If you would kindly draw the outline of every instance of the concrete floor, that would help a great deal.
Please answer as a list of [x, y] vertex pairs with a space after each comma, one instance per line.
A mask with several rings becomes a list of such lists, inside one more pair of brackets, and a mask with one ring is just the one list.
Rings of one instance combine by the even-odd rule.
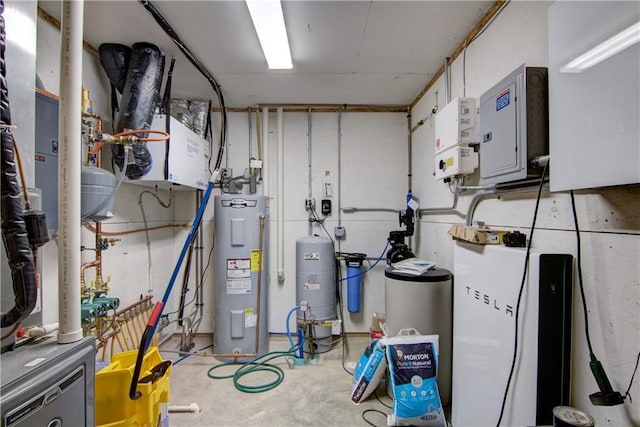
[[[190, 356], [174, 366], [170, 379], [172, 405], [183, 405], [195, 402], [200, 408], [200, 413], [170, 413], [169, 425], [173, 427], [186, 426], [346, 426], [366, 426], [361, 413], [368, 409], [376, 409], [388, 414], [390, 410], [383, 406], [373, 395], [358, 406], [351, 402], [352, 377], [342, 367], [343, 344], [339, 342], [328, 352], [319, 355], [319, 359], [309, 364], [289, 368], [283, 357], [272, 361], [286, 372], [284, 381], [274, 389], [260, 394], [248, 394], [235, 389], [231, 379], [219, 380], [208, 378], [207, 373], [210, 367], [221, 362], [211, 357]], [[346, 357], [347, 368], [358, 359], [369, 341], [368, 336], [349, 336]], [[256, 373], [244, 378], [243, 382], [248, 384], [272, 381], [275, 376], [265, 373]], [[273, 335], [270, 340], [269, 350], [284, 350], [289, 347], [287, 338]], [[372, 424], [378, 426], [386, 426], [386, 416], [372, 412], [365, 415]], [[161, 350], [178, 350], [178, 339], [172, 339], [162, 345]], [[211, 344], [211, 337], [197, 337], [195, 349]], [[390, 404], [391, 400], [385, 395], [383, 388], [379, 388], [378, 394], [383, 402]], [[179, 354], [163, 352], [163, 359], [178, 360]], [[215, 372], [221, 374], [233, 372], [233, 366]]]

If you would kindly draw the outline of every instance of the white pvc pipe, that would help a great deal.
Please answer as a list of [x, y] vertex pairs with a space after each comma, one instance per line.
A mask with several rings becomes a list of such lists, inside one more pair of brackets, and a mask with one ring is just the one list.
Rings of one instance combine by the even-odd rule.
[[81, 210], [81, 121], [82, 58], [83, 24], [83, 10], [84, 4], [82, 0], [62, 2], [61, 32], [59, 124], [58, 213], [60, 220], [59, 232], [58, 279], [59, 305], [59, 324], [58, 343], [63, 344], [79, 341], [83, 336], [81, 326], [79, 285], [80, 281]]
[[200, 412], [200, 409], [197, 403], [192, 403], [188, 405], [175, 405], [169, 404], [168, 407], [168, 411], [169, 413], [173, 413], [182, 412], [182, 413], [189, 412], [196, 413]]
[[277, 218], [277, 273], [278, 281], [282, 283], [285, 279], [284, 266], [284, 138], [283, 131], [284, 125], [283, 112], [283, 108], [277, 108], [277, 115], [277, 187], [278, 185], [277, 194], [278, 199]]
[[269, 109], [266, 107], [262, 109], [263, 118], [262, 119], [262, 134], [263, 156], [263, 161], [262, 168], [263, 166], [262, 190], [262, 194], [268, 197], [269, 193], [269, 182], [268, 178], [270, 173], [268, 159], [269, 161]]
[[51, 333], [59, 329], [59, 322], [55, 322], [41, 326], [30, 328], [27, 334], [31, 337], [40, 337]]

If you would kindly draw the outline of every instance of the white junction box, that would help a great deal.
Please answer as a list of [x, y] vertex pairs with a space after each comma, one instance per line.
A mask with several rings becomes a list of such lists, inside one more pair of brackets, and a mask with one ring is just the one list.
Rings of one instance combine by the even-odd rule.
[[[170, 142], [150, 142], [146, 144], [152, 157], [152, 168], [146, 175], [136, 180], [126, 180], [130, 183], [179, 190], [206, 189], [210, 176], [209, 170], [210, 148], [210, 143], [185, 126], [174, 118], [170, 116]], [[165, 131], [166, 116], [158, 114], [154, 116], [151, 129]]]
[[435, 160], [435, 179], [441, 179], [453, 176], [471, 174], [478, 166], [478, 153], [474, 151], [473, 147], [456, 146], [436, 155]]
[[456, 98], [440, 110], [437, 114], [435, 120], [435, 152], [439, 153], [457, 145], [463, 144], [479, 143], [478, 131], [476, 133], [476, 127], [478, 120], [478, 112], [476, 108], [476, 99], [467, 97], [465, 98]]

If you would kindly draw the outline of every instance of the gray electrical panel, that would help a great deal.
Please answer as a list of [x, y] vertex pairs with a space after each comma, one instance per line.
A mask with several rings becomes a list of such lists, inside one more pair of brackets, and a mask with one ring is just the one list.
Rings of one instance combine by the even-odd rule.
[[94, 390], [95, 362], [95, 338], [85, 338], [73, 344], [59, 345], [52, 336], [36, 344], [24, 345], [13, 351], [2, 354], [0, 361], [2, 365], [1, 376], [0, 407], [1, 411], [1, 426], [9, 427], [45, 426], [49, 427], [74, 426], [95, 426]]
[[36, 103], [35, 156], [35, 186], [42, 189], [42, 210], [47, 214], [47, 228], [52, 229], [58, 229], [58, 113], [59, 109], [57, 100], [36, 92]]
[[481, 133], [480, 162], [480, 175], [482, 184], [495, 184], [522, 180], [539, 176], [543, 170], [530, 167], [530, 160], [536, 157], [548, 154], [548, 92], [547, 69], [542, 67], [528, 67], [523, 64], [486, 92], [480, 96], [480, 123]]

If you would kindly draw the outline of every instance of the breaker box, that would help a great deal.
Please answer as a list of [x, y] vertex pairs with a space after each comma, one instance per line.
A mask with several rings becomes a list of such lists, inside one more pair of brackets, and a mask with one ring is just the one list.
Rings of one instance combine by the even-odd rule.
[[[210, 143], [185, 126], [174, 118], [170, 116], [170, 140], [166, 142], [149, 142], [147, 146], [152, 157], [153, 163], [151, 170], [144, 176], [136, 180], [125, 180], [130, 183], [176, 190], [206, 189], [210, 177], [209, 162], [211, 155]], [[151, 129], [164, 131], [166, 127], [165, 115], [156, 115], [151, 125]]]
[[435, 179], [442, 179], [458, 175], [472, 174], [478, 166], [478, 153], [474, 151], [473, 147], [468, 147], [457, 146], [435, 155], [435, 162], [436, 166], [435, 171]]
[[486, 92], [480, 96], [481, 137], [480, 152], [480, 176], [482, 184], [495, 184], [521, 180], [538, 176], [542, 173], [542, 169], [532, 168], [529, 164], [531, 159], [548, 154], [548, 91], [547, 68], [539, 67], [528, 67], [523, 64]]
[[35, 98], [36, 111], [35, 116], [36, 120], [35, 133], [35, 160], [34, 164], [35, 174], [35, 186], [42, 189], [42, 210], [47, 214], [47, 228], [52, 229], [58, 229], [58, 113], [59, 109], [57, 98], [36, 91]]
[[479, 142], [475, 131], [478, 120], [476, 106], [476, 100], [473, 98], [455, 98], [438, 112], [435, 119], [435, 152], [439, 153], [457, 145], [475, 143]]

